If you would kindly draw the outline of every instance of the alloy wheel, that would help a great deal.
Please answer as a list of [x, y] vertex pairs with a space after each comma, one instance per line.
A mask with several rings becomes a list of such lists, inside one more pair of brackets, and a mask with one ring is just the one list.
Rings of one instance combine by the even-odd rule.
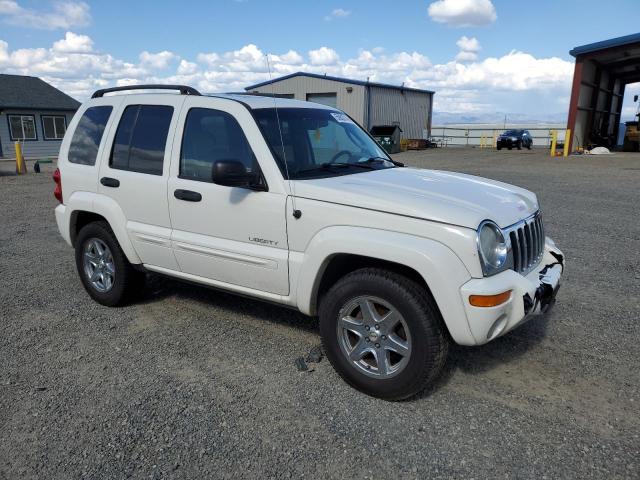
[[352, 365], [366, 375], [380, 379], [393, 377], [402, 371], [406, 366], [409, 360], [411, 352], [411, 337], [408, 326], [404, 318], [396, 308], [383, 299], [372, 296], [361, 296], [348, 301], [340, 311], [336, 331], [341, 351]]
[[83, 262], [85, 275], [94, 289], [102, 293], [108, 292], [113, 286], [115, 279], [116, 273], [114, 261], [112, 253], [106, 243], [97, 238], [91, 238], [85, 244], [83, 251]]

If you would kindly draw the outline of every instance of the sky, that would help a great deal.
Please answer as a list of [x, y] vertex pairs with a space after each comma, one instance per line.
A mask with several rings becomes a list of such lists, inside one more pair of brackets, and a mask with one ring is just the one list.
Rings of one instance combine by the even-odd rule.
[[[0, 0], [0, 72], [38, 76], [79, 100], [86, 100], [96, 88], [137, 83], [178, 83], [191, 85], [203, 92], [243, 91], [246, 86], [269, 79], [266, 59], [268, 54], [273, 78], [299, 70], [434, 90], [434, 121], [497, 121], [503, 118], [565, 122], [575, 61], [568, 50], [579, 45], [639, 32], [638, 0], [609, 0], [604, 9], [602, 0], [552, 0], [516, 1], [492, 0], [378, 1], [232, 0], [167, 2], [142, 0], [89, 2], [70, 0]], [[630, 120], [636, 109], [630, 97], [640, 91], [640, 83], [627, 87], [622, 117]]]

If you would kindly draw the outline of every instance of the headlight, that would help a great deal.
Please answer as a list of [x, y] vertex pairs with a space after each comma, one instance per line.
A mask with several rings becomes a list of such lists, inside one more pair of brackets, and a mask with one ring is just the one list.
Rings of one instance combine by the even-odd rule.
[[478, 239], [478, 249], [483, 272], [484, 276], [489, 276], [501, 272], [509, 267], [509, 250], [507, 242], [501, 229], [493, 222], [486, 220], [481, 223], [477, 231]]

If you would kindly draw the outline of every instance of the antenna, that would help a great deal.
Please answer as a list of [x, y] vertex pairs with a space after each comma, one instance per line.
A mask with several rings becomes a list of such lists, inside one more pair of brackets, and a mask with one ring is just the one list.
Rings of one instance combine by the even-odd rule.
[[296, 209], [295, 200], [294, 184], [292, 182], [289, 173], [284, 144], [281, 125], [280, 123], [277, 105], [275, 90], [270, 67], [269, 54], [265, 54], [272, 95], [278, 128], [281, 144], [283, 159], [288, 183], [292, 201], [293, 214], [294, 218], [299, 219], [302, 214], [300, 210]]

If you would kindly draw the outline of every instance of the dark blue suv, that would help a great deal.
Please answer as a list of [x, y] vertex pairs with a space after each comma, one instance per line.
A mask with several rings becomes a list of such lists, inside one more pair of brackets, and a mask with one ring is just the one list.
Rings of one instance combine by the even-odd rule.
[[515, 147], [519, 150], [523, 148], [531, 149], [534, 140], [528, 130], [518, 129], [519, 130], [514, 129], [512, 130], [507, 130], [498, 137], [496, 146], [499, 151], [504, 147], [510, 150]]

